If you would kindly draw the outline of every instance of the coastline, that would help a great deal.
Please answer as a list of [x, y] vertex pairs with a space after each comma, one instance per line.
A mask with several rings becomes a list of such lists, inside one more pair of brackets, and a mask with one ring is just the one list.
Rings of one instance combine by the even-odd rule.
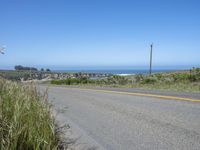
[[[94, 69], [88, 70], [83, 70], [79, 69], [81, 70], [53, 70], [53, 72], [68, 73], [86, 73], [103, 74], [108, 74], [119, 75], [124, 76], [128, 75], [143, 74], [148, 74], [149, 72], [149, 70], [147, 69], [112, 69], [108, 70], [110, 69], [103, 70], [105, 69], [93, 70]], [[181, 71], [185, 71], [185, 69], [156, 69], [151, 71], [153, 72], [151, 73], [165, 73], [172, 72]]]

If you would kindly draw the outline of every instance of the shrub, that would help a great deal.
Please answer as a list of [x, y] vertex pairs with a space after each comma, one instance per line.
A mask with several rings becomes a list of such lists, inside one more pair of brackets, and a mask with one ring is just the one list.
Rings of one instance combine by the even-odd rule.
[[172, 75], [172, 76], [175, 82], [176, 81], [181, 81], [188, 80], [190, 78], [190, 74], [184, 73], [176, 73]]
[[200, 81], [200, 68], [193, 68], [190, 72], [190, 80], [195, 81]]
[[163, 77], [164, 76], [160, 73], [156, 73], [154, 76], [159, 80], [161, 80]]
[[136, 74], [135, 77], [135, 81], [138, 82], [142, 81], [144, 78], [145, 77], [141, 74]]
[[140, 83], [145, 84], [155, 84], [153, 83], [157, 82], [156, 78], [151, 77], [147, 77]]
[[[116, 84], [123, 85], [128, 84], [128, 79], [123, 76], [115, 75], [112, 76], [107, 78], [108, 79], [104, 81], [108, 84]], [[103, 81], [102, 79], [101, 81]]]
[[51, 84], [55, 84], [60, 85], [64, 83], [60, 80], [53, 80], [52, 79]]

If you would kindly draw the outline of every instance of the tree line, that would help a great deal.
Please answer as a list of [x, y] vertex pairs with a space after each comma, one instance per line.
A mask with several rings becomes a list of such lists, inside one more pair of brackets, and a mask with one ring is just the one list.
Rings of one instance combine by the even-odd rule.
[[[21, 71], [38, 71], [38, 69], [34, 67], [28, 67], [20, 65], [16, 65], [14, 68], [16, 69], [14, 70]], [[47, 68], [46, 71], [43, 67], [40, 71], [45, 71], [50, 72], [51, 70]]]

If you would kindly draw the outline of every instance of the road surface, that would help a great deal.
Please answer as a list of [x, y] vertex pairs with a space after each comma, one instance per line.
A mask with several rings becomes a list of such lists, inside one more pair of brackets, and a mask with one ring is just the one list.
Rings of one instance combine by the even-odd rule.
[[[84, 89], [72, 87], [52, 87], [49, 88], [49, 98], [52, 102], [55, 108], [58, 110], [66, 109], [67, 110], [62, 112], [62, 119], [68, 121], [68, 120], [80, 130], [80, 134], [87, 135], [100, 149], [115, 150], [200, 150], [200, 102], [185, 101], [165, 98], [153, 97], [146, 95], [129, 95], [128, 93], [106, 92], [108, 90], [106, 89], [102, 91], [98, 90]], [[198, 98], [198, 94], [193, 97]], [[41, 89], [45, 87], [42, 85]]]

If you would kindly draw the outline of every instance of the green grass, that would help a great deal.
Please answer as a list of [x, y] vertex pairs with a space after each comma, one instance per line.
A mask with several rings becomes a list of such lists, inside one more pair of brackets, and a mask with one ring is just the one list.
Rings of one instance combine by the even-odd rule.
[[0, 78], [0, 149], [3, 150], [48, 150], [59, 149], [60, 137], [57, 131], [54, 119], [51, 114], [50, 107], [47, 102], [47, 98], [45, 95], [41, 96], [33, 86], [29, 85], [24, 85], [14, 82], [1, 79]]

